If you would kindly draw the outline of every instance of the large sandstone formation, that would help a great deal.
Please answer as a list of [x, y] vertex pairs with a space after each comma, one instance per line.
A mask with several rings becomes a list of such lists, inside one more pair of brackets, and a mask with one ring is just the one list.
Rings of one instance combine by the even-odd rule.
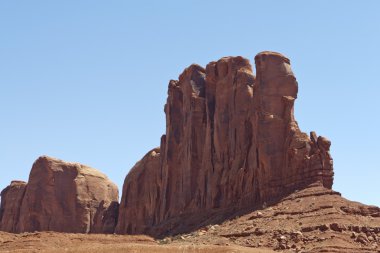
[[312, 183], [317, 182], [327, 188], [331, 188], [333, 180], [332, 160], [329, 153], [330, 142], [325, 137], [318, 137], [313, 131], [309, 136], [300, 130], [294, 118], [294, 102], [297, 97], [298, 85], [287, 58], [280, 54], [271, 52], [262, 52], [255, 57], [257, 74], [255, 78], [249, 61], [241, 57], [226, 57], [208, 64], [205, 69], [197, 65], [190, 66], [181, 74], [178, 81], [170, 80], [167, 101], [165, 108], [167, 128], [162, 138], [160, 147], [149, 152], [131, 171], [125, 179], [119, 213], [119, 221], [116, 229], [116, 233], [145, 233], [157, 236], [159, 235], [183, 232], [201, 224], [212, 215], [222, 219], [241, 210], [258, 207], [273, 202], [297, 189], [301, 189]]
[[28, 183], [13, 181], [10, 186], [3, 190], [1, 194], [0, 229], [9, 232], [50, 231], [84, 233], [113, 233], [117, 221], [118, 199], [118, 191], [117, 186], [110, 181], [105, 175], [94, 169], [77, 163], [70, 163], [44, 156], [37, 159], [33, 166], [30, 174]]

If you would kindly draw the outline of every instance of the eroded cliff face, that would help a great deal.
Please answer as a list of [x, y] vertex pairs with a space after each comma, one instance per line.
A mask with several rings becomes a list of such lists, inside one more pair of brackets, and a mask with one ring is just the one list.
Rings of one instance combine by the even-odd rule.
[[213, 215], [219, 220], [246, 208], [251, 209], [276, 200], [298, 189], [303, 188], [312, 183], [318, 182], [326, 188], [332, 188], [333, 176], [332, 160], [329, 151], [330, 143], [325, 137], [319, 137], [313, 132], [309, 135], [301, 132], [294, 118], [294, 102], [297, 97], [298, 85], [290, 66], [290, 60], [278, 53], [270, 52], [262, 52], [255, 57], [256, 69], [256, 78], [248, 60], [241, 57], [226, 57], [208, 64], [205, 69], [197, 65], [191, 65], [180, 76], [178, 81], [169, 81], [168, 98], [165, 106], [166, 120], [166, 134], [162, 137], [160, 147], [151, 151], [131, 170], [124, 182], [122, 199], [120, 204], [119, 221], [116, 229], [116, 233], [147, 233], [155, 236], [183, 232], [203, 223]]
[[1, 192], [0, 230], [10, 232], [56, 231], [61, 232], [88, 233], [113, 233], [117, 222], [118, 200], [118, 191], [117, 186], [110, 181], [105, 175], [94, 169], [78, 163], [70, 163], [44, 156], [37, 159], [32, 168], [29, 178], [28, 183], [15, 181]]

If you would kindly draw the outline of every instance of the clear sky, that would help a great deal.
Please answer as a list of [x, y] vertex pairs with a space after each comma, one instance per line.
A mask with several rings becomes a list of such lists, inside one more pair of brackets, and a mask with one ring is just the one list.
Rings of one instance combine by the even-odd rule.
[[319, 0], [315, 1], [240, 1], [206, 0], [182, 1], [97, 1], [93, 0], [31, 1], [7, 0], [0, 3], [0, 188], [4, 188], [14, 179], [27, 180], [32, 164], [37, 157], [44, 154], [65, 160], [84, 163], [105, 172], [121, 188], [124, 179], [129, 170], [147, 151], [159, 145], [160, 137], [165, 131], [165, 119], [163, 109], [167, 94], [167, 86], [170, 79], [176, 79], [185, 67], [193, 63], [204, 65], [225, 56], [241, 55], [252, 60], [259, 51], [269, 50], [281, 52], [290, 58], [299, 83], [299, 97], [296, 103], [296, 117], [302, 130], [306, 132], [313, 130], [331, 140], [335, 174], [334, 188], [350, 199], [380, 206], [380, 135], [380, 83], [380, 1]]

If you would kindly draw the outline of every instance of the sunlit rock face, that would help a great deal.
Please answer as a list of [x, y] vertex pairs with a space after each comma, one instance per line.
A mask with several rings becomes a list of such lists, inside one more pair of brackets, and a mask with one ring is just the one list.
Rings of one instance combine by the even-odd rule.
[[262, 52], [255, 57], [256, 77], [253, 72], [249, 60], [241, 57], [226, 57], [208, 64], [205, 69], [197, 65], [190, 65], [180, 76], [178, 81], [173, 80], [169, 82], [167, 102], [165, 106], [166, 120], [166, 134], [162, 136], [160, 148], [153, 149], [137, 163], [125, 179], [119, 213], [119, 221], [116, 229], [116, 233], [145, 233], [157, 236], [189, 231], [193, 228], [212, 221], [219, 221], [246, 209], [252, 209], [273, 202], [290, 193], [303, 188], [312, 183], [318, 182], [326, 188], [331, 188], [333, 181], [332, 159], [329, 153], [330, 141], [323, 137], [319, 137], [313, 132], [309, 135], [301, 132], [294, 117], [294, 105], [298, 90], [298, 84], [291, 68], [289, 59], [279, 53], [271, 52]]
[[1, 231], [16, 232], [50, 231], [82, 233], [113, 233], [116, 225], [118, 212], [118, 191], [117, 186], [113, 183], [102, 173], [90, 167], [77, 163], [71, 163], [45, 156], [42, 156], [35, 161], [31, 170], [28, 182], [14, 181], [6, 188], [1, 193], [0, 226]]

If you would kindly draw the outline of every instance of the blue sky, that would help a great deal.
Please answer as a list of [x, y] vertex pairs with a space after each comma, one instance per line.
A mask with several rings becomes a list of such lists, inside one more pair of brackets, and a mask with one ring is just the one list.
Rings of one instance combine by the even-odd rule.
[[193, 63], [204, 65], [223, 56], [240, 55], [252, 60], [258, 52], [268, 50], [281, 52], [290, 58], [299, 83], [299, 97], [296, 103], [296, 117], [302, 130], [306, 132], [313, 130], [331, 140], [335, 174], [334, 188], [350, 199], [380, 206], [379, 181], [380, 177], [379, 96], [380, 50], [380, 1], [323, 0], [306, 2], [301, 0], [285, 1], [115, 1], [0, 1], [0, 188], [4, 188], [13, 179], [27, 180], [31, 165], [37, 157], [44, 154], [69, 161], [81, 162], [103, 171], [121, 188], [127, 172], [150, 149], [159, 145], [160, 137], [165, 131], [165, 119], [163, 109], [167, 94], [167, 85], [170, 79], [176, 79], [185, 67]]

